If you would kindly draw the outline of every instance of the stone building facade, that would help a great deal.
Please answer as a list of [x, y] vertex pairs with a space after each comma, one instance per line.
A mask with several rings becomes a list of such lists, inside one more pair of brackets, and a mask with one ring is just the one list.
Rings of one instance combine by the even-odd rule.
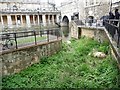
[[77, 17], [75, 18], [82, 19], [84, 18], [84, 0], [68, 0], [65, 2], [61, 3], [61, 7], [60, 5], [62, 19], [61, 20], [65, 17], [63, 16], [67, 16], [70, 22], [72, 19], [72, 17], [76, 15]]
[[60, 20], [63, 20], [65, 15], [66, 16], [67, 16], [70, 22], [72, 20], [72, 16], [75, 16], [75, 14], [78, 14], [78, 19], [81, 20], [87, 19], [89, 16], [93, 16], [95, 20], [96, 19], [99, 19], [103, 16], [108, 15], [110, 7], [110, 0], [103, 0], [105, 1], [101, 0], [71, 0], [67, 1], [63, 3], [62, 2], [60, 9], [61, 7], [61, 13], [62, 19]]
[[120, 12], [120, 0], [115, 0], [113, 1], [112, 2], [112, 11], [116, 9], [116, 8], [119, 9]]
[[112, 2], [112, 10], [114, 11], [114, 8], [117, 8], [115, 7], [119, 8], [120, 4], [119, 5], [120, 1], [119, 3], [120, 0], [103, 0], [105, 1], [101, 0], [69, 0], [67, 1], [63, 3], [62, 2], [60, 9], [61, 7], [61, 14], [62, 18], [61, 20], [65, 17], [63, 16], [67, 16], [70, 22], [72, 20], [71, 18], [74, 14], [78, 13], [79, 15], [79, 20], [86, 19], [90, 16], [93, 16], [95, 20], [96, 19], [99, 19], [103, 16], [105, 16], [109, 14], [110, 8], [111, 6], [110, 6]]
[[51, 2], [47, 2], [46, 0], [44, 1], [34, 0], [36, 1], [30, 0], [10, 0], [12, 1], [8, 0], [0, 0], [0, 25], [4, 27], [5, 26], [13, 27], [16, 26], [26, 26], [30, 27], [32, 25], [39, 25], [41, 22], [43, 25], [52, 24], [56, 24], [54, 23], [58, 21], [58, 18], [60, 14], [60, 10], [59, 12], [55, 7], [55, 4]]
[[101, 0], [85, 0], [85, 8], [84, 6], [85, 12], [85, 17], [88, 18], [89, 16], [93, 16], [95, 20], [96, 19], [100, 19], [101, 17], [109, 14], [110, 6], [110, 0], [103, 0], [105, 1]]

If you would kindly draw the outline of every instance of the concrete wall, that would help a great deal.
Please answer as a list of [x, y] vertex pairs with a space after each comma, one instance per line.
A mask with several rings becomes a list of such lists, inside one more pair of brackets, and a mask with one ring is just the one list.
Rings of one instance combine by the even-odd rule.
[[9, 75], [20, 72], [22, 70], [33, 64], [40, 62], [40, 59], [45, 56], [49, 56], [54, 54], [60, 50], [61, 48], [61, 44], [62, 44], [61, 40], [59, 40], [51, 42], [33, 46], [21, 49], [15, 51], [5, 52], [5, 53], [3, 52], [0, 56], [0, 61], [2, 61], [2, 75]]

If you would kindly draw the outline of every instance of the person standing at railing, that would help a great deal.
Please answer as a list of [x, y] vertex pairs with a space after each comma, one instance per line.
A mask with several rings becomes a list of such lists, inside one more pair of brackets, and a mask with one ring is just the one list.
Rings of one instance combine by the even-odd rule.
[[115, 17], [116, 21], [114, 21], [114, 23], [117, 27], [118, 24], [118, 21], [116, 20], [119, 20], [120, 14], [118, 11], [118, 9], [115, 9]]
[[[109, 20], [112, 19], [116, 18], [115, 17], [114, 15], [110, 10], [109, 15]], [[110, 21], [110, 24], [113, 24], [113, 21]]]

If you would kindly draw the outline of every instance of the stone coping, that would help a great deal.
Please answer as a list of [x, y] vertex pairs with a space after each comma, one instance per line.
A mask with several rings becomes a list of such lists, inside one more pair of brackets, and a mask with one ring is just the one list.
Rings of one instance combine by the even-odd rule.
[[0, 55], [2, 55], [13, 52], [20, 51], [26, 49], [32, 48], [33, 47], [40, 46], [52, 43], [62, 41], [61, 37], [60, 39], [59, 37], [58, 40], [54, 40], [49, 42], [38, 43], [37, 45], [30, 45], [24, 46], [20, 48], [16, 49], [8, 50], [0, 52]]

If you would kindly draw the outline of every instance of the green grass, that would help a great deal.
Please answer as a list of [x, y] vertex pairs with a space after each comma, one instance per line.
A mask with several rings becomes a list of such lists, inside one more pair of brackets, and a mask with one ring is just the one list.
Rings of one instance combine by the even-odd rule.
[[[119, 88], [120, 86], [120, 73], [117, 66], [116, 62], [112, 58], [109, 52], [109, 45], [106, 43], [101, 44], [91, 39], [86, 38], [82, 38], [79, 40], [71, 40], [72, 43], [70, 44], [63, 44], [63, 49], [58, 53], [49, 57], [45, 57], [40, 60], [40, 63], [32, 65], [32, 66], [22, 71], [18, 74], [13, 75], [5, 77], [2, 79], [3, 83], [4, 84], [2, 84], [4, 88], [49, 88]], [[94, 49], [92, 48], [99, 50], [97, 51], [102, 51], [106, 53], [107, 55], [107, 57], [103, 59], [97, 58], [91, 57], [93, 56], [87, 55]]]
[[[35, 37], [33, 36], [29, 37], [19, 38], [18, 37], [17, 42], [18, 45], [23, 44], [31, 43], [35, 42]], [[43, 40], [47, 39], [46, 38], [46, 36], [42, 36], [41, 38], [41, 36], [37, 36], [36, 39], [37, 42]]]

